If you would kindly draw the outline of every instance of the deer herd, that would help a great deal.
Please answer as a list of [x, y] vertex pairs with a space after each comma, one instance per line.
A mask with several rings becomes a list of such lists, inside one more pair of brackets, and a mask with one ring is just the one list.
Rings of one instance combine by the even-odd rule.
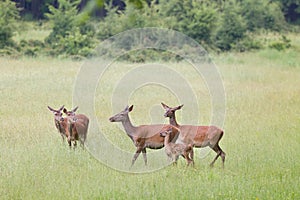
[[[142, 152], [145, 164], [147, 166], [147, 148], [152, 149], [160, 149], [164, 147], [167, 156], [175, 165], [181, 155], [186, 160], [187, 165], [194, 164], [194, 153], [193, 148], [209, 147], [216, 152], [216, 156], [210, 165], [212, 168], [217, 158], [221, 157], [222, 161], [222, 165], [224, 168], [225, 157], [225, 153], [219, 145], [219, 142], [223, 136], [224, 131], [215, 126], [205, 126], [183, 125], [179, 125], [176, 120], [175, 112], [183, 107], [183, 105], [172, 108], [163, 103], [161, 104], [165, 111], [164, 117], [169, 118], [169, 124], [157, 124], [134, 126], [130, 119], [129, 114], [133, 109], [133, 105], [127, 107], [120, 112], [109, 118], [109, 122], [121, 122], [127, 135], [132, 141], [136, 147], [136, 151], [132, 159], [131, 166], [133, 166], [140, 153]], [[55, 125], [62, 138], [63, 143], [67, 137], [68, 146], [72, 147], [72, 142], [75, 149], [78, 140], [83, 148], [86, 140], [89, 122], [89, 118], [83, 114], [76, 114], [78, 107], [75, 108], [69, 111], [63, 106], [57, 110], [53, 109], [49, 105], [48, 108], [54, 115], [54, 119]], [[65, 117], [62, 116], [64, 112]]]

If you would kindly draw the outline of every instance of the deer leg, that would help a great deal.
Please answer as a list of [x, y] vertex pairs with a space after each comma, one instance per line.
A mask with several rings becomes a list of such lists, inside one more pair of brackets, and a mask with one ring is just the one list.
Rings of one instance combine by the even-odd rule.
[[77, 144], [76, 140], [74, 140], [74, 150], [76, 148]]
[[145, 164], [146, 167], [147, 165], [147, 160], [146, 149], [145, 147], [142, 151], [143, 156]]
[[172, 157], [173, 163], [175, 165], [177, 165], [177, 162], [179, 158], [179, 155], [174, 154], [172, 155], [173, 159]]
[[143, 149], [139, 147], [138, 147], [135, 154], [134, 155], [132, 161], [131, 168], [133, 166], [136, 160]]
[[82, 148], [83, 150], [84, 148], [84, 140], [81, 136], [79, 139], [80, 143], [80, 145]]
[[63, 145], [64, 143], [65, 139], [63, 134], [61, 134], [62, 140]]
[[193, 159], [194, 161], [194, 153], [193, 149], [192, 149], [189, 154], [192, 161]]
[[221, 157], [223, 162], [223, 166], [224, 166], [225, 158], [225, 154], [219, 146], [219, 144], [217, 144], [213, 147], [212, 148], [217, 154], [216, 156], [210, 165], [212, 168], [215, 162], [218, 158], [220, 155]]
[[[194, 153], [193, 148], [192, 146], [189, 154], [189, 155], [187, 153], [187, 155], [189, 159], [192, 163], [193, 167], [194, 165]], [[190, 157], [188, 156], [190, 155]]]
[[67, 139], [70, 149], [72, 145], [71, 141], [71, 138], [69, 136]]
[[226, 155], [224, 151], [220, 148], [221, 152], [220, 157], [221, 155], [222, 161], [222, 166], [224, 169], [225, 157]]

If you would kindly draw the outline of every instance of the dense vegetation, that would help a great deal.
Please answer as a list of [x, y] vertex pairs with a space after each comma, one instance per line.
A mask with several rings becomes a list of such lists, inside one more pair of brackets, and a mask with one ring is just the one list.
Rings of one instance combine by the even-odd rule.
[[[23, 0], [15, 1], [5, 0], [0, 3], [0, 48], [1, 54], [24, 55], [36, 56], [41, 55], [83, 57], [92, 56], [97, 43], [109, 37], [132, 28], [157, 27], [177, 30], [189, 36], [204, 46], [207, 50], [216, 52], [223, 51], [248, 51], [252, 49], [271, 48], [281, 50], [291, 47], [290, 40], [285, 36], [287, 32], [298, 31], [300, 0], [282, 0], [272, 1], [264, 0], [256, 2], [249, 0], [217, 0], [213, 1], [207, 0], [190, 0], [186, 1], [178, 0], [152, 0], [127, 0], [123, 1], [79, 0], [50, 0], [44, 1], [32, 0], [30, 4]], [[33, 28], [45, 28], [48, 32], [46, 38], [15, 41], [12, 37], [24, 27], [17, 29], [16, 25], [30, 19], [38, 24]], [[273, 32], [276, 37], [266, 42], [265, 33]], [[156, 53], [152, 50], [151, 54]]]

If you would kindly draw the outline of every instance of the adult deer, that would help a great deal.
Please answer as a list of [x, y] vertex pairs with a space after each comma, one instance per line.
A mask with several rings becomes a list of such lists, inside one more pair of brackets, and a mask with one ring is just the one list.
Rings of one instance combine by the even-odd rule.
[[[225, 157], [225, 153], [221, 148], [219, 145], [219, 141], [220, 141], [224, 133], [224, 131], [215, 126], [203, 126], [183, 125], [179, 125], [176, 120], [175, 113], [176, 111], [181, 109], [184, 106], [182, 105], [172, 108], [163, 103], [161, 103], [166, 112], [165, 112], [164, 116], [169, 118], [169, 120], [170, 124], [175, 126], [179, 128], [180, 129], [180, 133], [176, 142], [177, 143], [191, 144], [195, 147], [200, 148], [208, 146], [216, 152], [217, 154], [213, 161], [212, 161], [210, 165], [212, 168], [214, 164], [220, 155], [222, 159], [222, 165], [224, 168]], [[193, 153], [190, 158], [193, 159]]]
[[82, 114], [76, 114], [75, 112], [77, 111], [78, 107], [78, 106], [73, 109], [69, 111], [65, 108], [64, 107], [63, 111], [68, 117], [67, 116], [68, 122], [68, 129], [70, 133], [70, 139], [75, 142], [74, 143], [75, 147], [76, 145], [76, 140], [79, 140], [82, 147], [84, 148], [84, 144], [86, 140], [87, 136], [88, 127], [89, 123], [89, 119], [86, 115]]
[[[147, 125], [133, 126], [129, 117], [128, 113], [132, 111], [133, 110], [133, 106], [132, 104], [129, 108], [128, 105], [124, 110], [108, 119], [112, 122], [122, 122], [122, 124], [127, 134], [137, 148], [132, 160], [131, 167], [133, 166], [140, 153], [141, 153], [142, 151], [145, 164], [146, 165], [147, 165], [147, 161], [146, 148], [155, 149], [159, 149], [163, 147], [164, 145], [164, 137], [161, 137], [160, 133], [163, 128], [166, 127], [174, 127], [171, 125], [158, 124], [154, 125]], [[178, 129], [174, 128], [170, 136], [170, 140], [171, 140], [175, 139], [178, 135]]]
[[64, 106], [63, 106], [57, 110], [54, 109], [49, 106], [48, 105], [48, 109], [54, 114], [54, 119], [55, 125], [60, 134], [61, 134], [62, 140], [64, 142], [66, 136], [68, 139], [69, 146], [71, 146], [71, 141], [69, 139], [70, 133], [69, 135], [68, 124], [68, 120], [67, 118], [63, 118], [62, 113], [63, 108], [64, 110]]

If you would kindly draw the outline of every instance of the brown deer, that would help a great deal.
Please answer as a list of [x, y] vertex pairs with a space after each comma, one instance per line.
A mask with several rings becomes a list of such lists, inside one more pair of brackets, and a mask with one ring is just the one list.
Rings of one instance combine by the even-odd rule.
[[[176, 120], [175, 113], [176, 111], [181, 109], [184, 106], [182, 105], [172, 108], [163, 103], [161, 103], [166, 112], [165, 112], [164, 116], [169, 118], [169, 120], [170, 124], [179, 128], [180, 129], [180, 133], [176, 142], [176, 143], [191, 144], [195, 147], [200, 148], [208, 146], [216, 152], [217, 154], [213, 161], [212, 161], [210, 165], [212, 168], [214, 164], [220, 155], [222, 159], [222, 165], [224, 168], [225, 156], [225, 152], [220, 148], [219, 143], [224, 133], [224, 131], [219, 128], [215, 126], [203, 126], [183, 125], [179, 125]], [[193, 160], [193, 152], [191, 155], [191, 159]]]
[[68, 140], [69, 146], [71, 146], [70, 136], [68, 128], [68, 120], [67, 118], [63, 118], [62, 113], [63, 108], [64, 110], [64, 106], [63, 106], [57, 110], [54, 109], [49, 106], [48, 105], [48, 109], [54, 114], [54, 117], [55, 125], [57, 129], [61, 135], [63, 143], [65, 141], [65, 137], [69, 139]]
[[[155, 149], [159, 149], [163, 147], [164, 145], [164, 139], [160, 134], [161, 130], [165, 127], [173, 127], [170, 125], [165, 125], [161, 124], [153, 125], [147, 125], [133, 126], [130, 120], [128, 113], [132, 111], [133, 109], [133, 105], [129, 107], [127, 106], [124, 110], [108, 119], [112, 122], [122, 122], [122, 124], [127, 134], [137, 148], [132, 160], [131, 167], [133, 166], [140, 153], [141, 153], [142, 151], [145, 164], [146, 165], [147, 165], [147, 161], [146, 148]], [[176, 139], [178, 135], [179, 134], [178, 129], [173, 129], [172, 133], [170, 135], [170, 140]]]
[[177, 161], [180, 155], [184, 157], [186, 159], [187, 163], [187, 165], [194, 164], [193, 160], [189, 157], [189, 156], [193, 150], [193, 148], [192, 144], [176, 144], [170, 141], [170, 134], [175, 131], [173, 130], [174, 128], [177, 132], [181, 131], [179, 129], [173, 126], [171, 127], [164, 128], [164, 130], [159, 134], [163, 137], [165, 137], [164, 141], [165, 151], [167, 155], [172, 161], [175, 164], [177, 164]]
[[68, 123], [68, 130], [70, 134], [70, 140], [74, 141], [74, 146], [76, 146], [76, 140], [79, 140], [82, 147], [84, 148], [84, 144], [86, 140], [87, 136], [88, 127], [89, 123], [89, 119], [86, 115], [82, 114], [76, 114], [75, 112], [77, 111], [78, 107], [78, 106], [73, 109], [69, 111], [65, 108], [64, 107], [63, 112], [67, 115]]

